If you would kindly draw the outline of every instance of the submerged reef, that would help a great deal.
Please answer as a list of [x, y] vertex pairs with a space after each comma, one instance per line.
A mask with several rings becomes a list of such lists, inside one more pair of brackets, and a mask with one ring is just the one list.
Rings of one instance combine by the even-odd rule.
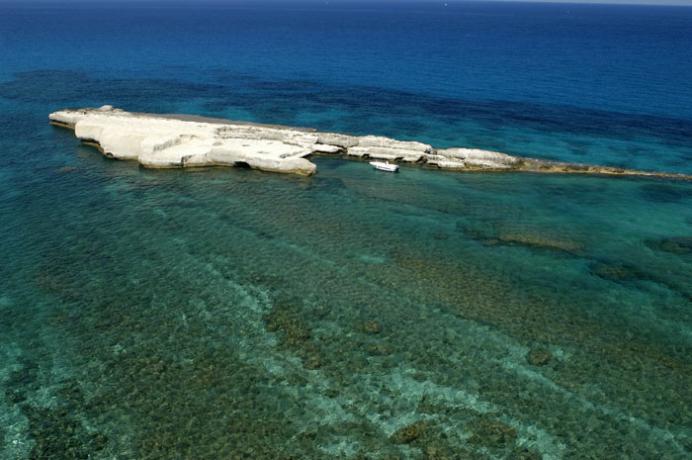
[[647, 241], [646, 244], [652, 249], [678, 255], [692, 255], [692, 236], [688, 237], [672, 237], [654, 241]]
[[312, 155], [339, 155], [352, 159], [368, 160], [373, 159], [421, 165], [438, 169], [458, 171], [521, 171], [539, 173], [616, 175], [621, 176], [647, 176], [691, 180], [691, 176], [682, 174], [640, 171], [615, 167], [567, 163], [514, 156], [499, 152], [470, 148], [436, 149], [430, 145], [413, 141], [402, 141], [380, 136], [360, 136], [316, 131], [311, 129], [249, 123], [193, 116], [132, 113], [106, 105], [98, 109], [62, 110], [49, 115], [52, 125], [73, 129], [77, 137], [86, 143], [97, 147], [108, 158], [138, 161], [142, 166], [152, 168], [175, 168], [217, 166], [247, 167], [264, 171], [311, 175], [316, 172], [316, 165], [306, 158]]

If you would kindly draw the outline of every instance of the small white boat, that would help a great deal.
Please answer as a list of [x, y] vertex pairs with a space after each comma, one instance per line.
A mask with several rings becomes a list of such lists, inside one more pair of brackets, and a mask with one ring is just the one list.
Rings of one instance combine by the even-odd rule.
[[399, 166], [395, 164], [392, 164], [388, 162], [374, 161], [372, 161], [368, 163], [375, 168], [379, 170], [390, 172], [396, 172], [399, 170]]

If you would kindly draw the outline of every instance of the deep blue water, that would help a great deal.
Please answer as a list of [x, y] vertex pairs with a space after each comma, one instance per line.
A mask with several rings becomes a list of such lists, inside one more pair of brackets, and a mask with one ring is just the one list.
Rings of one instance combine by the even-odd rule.
[[148, 171], [129, 163], [107, 161], [66, 132], [47, 125], [47, 114], [58, 108], [110, 104], [130, 110], [195, 114], [420, 140], [439, 146], [472, 146], [543, 158], [692, 174], [692, 8], [466, 3], [344, 3], [331, 3], [77, 4], [0, 3], [0, 153], [0, 459], [41, 458], [689, 458], [692, 445], [692, 184], [679, 181], [507, 174], [451, 174], [405, 167], [400, 175], [382, 176], [361, 163], [317, 158], [318, 175], [305, 179], [240, 170]]

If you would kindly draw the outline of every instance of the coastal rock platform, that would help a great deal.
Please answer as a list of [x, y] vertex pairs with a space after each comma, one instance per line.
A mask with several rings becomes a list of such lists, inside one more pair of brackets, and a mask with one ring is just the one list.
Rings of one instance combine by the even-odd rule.
[[75, 130], [76, 138], [96, 147], [108, 158], [138, 161], [142, 166], [150, 168], [174, 168], [220, 166], [248, 167], [264, 171], [310, 175], [316, 173], [316, 165], [307, 158], [314, 155], [339, 155], [350, 159], [371, 160], [385, 160], [398, 163], [408, 163], [445, 170], [464, 171], [522, 171], [542, 173], [589, 174], [660, 177], [692, 180], [692, 176], [672, 173], [640, 171], [614, 167], [566, 163], [508, 155], [500, 152], [469, 148], [436, 149], [430, 145], [413, 141], [402, 141], [380, 136], [359, 136], [317, 131], [313, 129], [260, 124], [184, 115], [162, 115], [128, 112], [108, 105], [97, 109], [90, 108], [60, 110], [49, 115], [50, 124]]

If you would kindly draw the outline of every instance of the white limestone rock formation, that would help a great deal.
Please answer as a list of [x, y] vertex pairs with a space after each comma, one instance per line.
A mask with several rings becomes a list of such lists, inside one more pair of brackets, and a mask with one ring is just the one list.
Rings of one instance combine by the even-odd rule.
[[437, 155], [445, 159], [437, 163], [443, 168], [448, 165], [455, 169], [459, 163], [463, 164], [462, 168], [499, 169], [509, 169], [516, 166], [520, 159], [503, 153], [478, 149], [462, 148], [450, 148], [448, 149], [442, 149], [437, 151]]
[[304, 157], [316, 152], [340, 150], [337, 146], [317, 145], [318, 137], [306, 130], [244, 124], [236, 124], [219, 120], [200, 120], [193, 118], [160, 116], [130, 113], [104, 106], [100, 109], [64, 110], [50, 114], [50, 121], [61, 126], [73, 128], [77, 137], [86, 142], [96, 144], [105, 155], [112, 158], [126, 160], [136, 160], [143, 166], [151, 168], [169, 168], [215, 166], [248, 166], [260, 170], [308, 175], [315, 173], [316, 166]]
[[411, 141], [400, 141], [378, 136], [364, 136], [358, 138], [358, 144], [348, 148], [347, 153], [350, 155], [362, 158], [370, 158], [383, 160], [407, 162], [421, 162], [425, 160], [428, 154], [433, 153], [433, 148], [429, 145]]
[[426, 163], [428, 166], [437, 167], [441, 169], [456, 170], [462, 170], [466, 169], [466, 164], [463, 160], [459, 159], [455, 159], [442, 155], [436, 153], [427, 156], [427, 161]]
[[243, 123], [193, 117], [160, 116], [127, 112], [108, 106], [97, 109], [63, 110], [50, 115], [51, 122], [57, 125], [72, 128], [79, 139], [97, 146], [107, 157], [125, 160], [137, 160], [143, 167], [162, 168], [246, 165], [260, 170], [308, 175], [315, 173], [316, 166], [305, 158], [313, 154], [344, 154], [358, 158], [410, 162], [425, 162], [428, 155], [435, 151], [430, 145], [415, 142], [401, 141], [379, 136], [353, 136], [335, 133], [320, 133], [307, 129]]
[[319, 132], [309, 129], [247, 123], [191, 116], [159, 115], [126, 112], [108, 105], [97, 109], [62, 110], [49, 115], [52, 124], [74, 130], [76, 137], [99, 148], [109, 158], [138, 161], [142, 166], [150, 168], [173, 168], [219, 166], [246, 166], [265, 171], [310, 175], [315, 173], [316, 165], [307, 159], [312, 155], [343, 155], [347, 158], [367, 160], [371, 159], [423, 164], [428, 167], [459, 171], [520, 171], [566, 174], [636, 175], [691, 180], [689, 175], [639, 171], [603, 166], [572, 164], [512, 156], [499, 152], [467, 148], [451, 148], [436, 150], [430, 145], [413, 141], [402, 141], [380, 136], [357, 136], [326, 132]]
[[345, 150], [358, 145], [359, 139], [357, 136], [353, 136], [344, 134], [324, 132], [325, 133], [317, 133], [318, 137], [318, 142], [321, 144], [327, 144], [339, 146]]

